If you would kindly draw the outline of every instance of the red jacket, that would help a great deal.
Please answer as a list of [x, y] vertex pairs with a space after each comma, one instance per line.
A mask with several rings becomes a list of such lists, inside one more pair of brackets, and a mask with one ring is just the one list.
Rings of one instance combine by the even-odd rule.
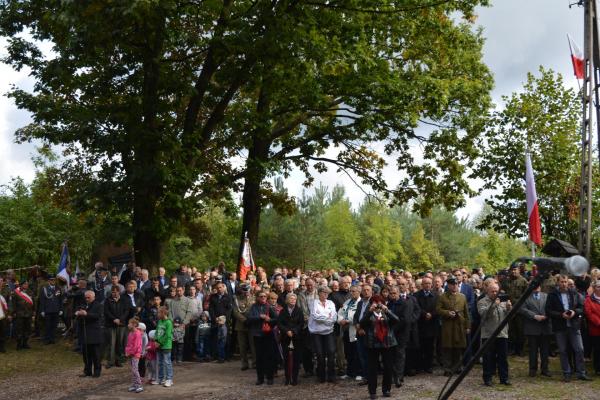
[[588, 323], [589, 335], [592, 336], [600, 336], [600, 303], [592, 299], [592, 294], [586, 297], [584, 305], [584, 312]]

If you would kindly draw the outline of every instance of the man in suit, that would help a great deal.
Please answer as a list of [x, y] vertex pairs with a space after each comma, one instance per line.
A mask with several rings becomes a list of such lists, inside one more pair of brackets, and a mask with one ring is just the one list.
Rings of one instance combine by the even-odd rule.
[[439, 319], [436, 310], [436, 306], [438, 295], [432, 291], [432, 278], [424, 277], [421, 284], [422, 289], [415, 294], [416, 299], [420, 309], [420, 314], [418, 324], [418, 329], [420, 345], [420, 349], [419, 356], [420, 364], [419, 368], [426, 373], [432, 373], [433, 357], [434, 344], [436, 339], [439, 334]]
[[535, 377], [537, 373], [538, 361], [538, 352], [540, 357], [541, 374], [548, 377], [550, 376], [548, 367], [549, 347], [550, 339], [552, 332], [552, 327], [550, 323], [550, 319], [547, 317], [545, 308], [548, 294], [541, 292], [541, 286], [538, 286], [525, 302], [519, 311], [523, 318], [523, 322], [524, 334], [527, 339], [529, 347], [529, 377]]
[[407, 308], [405, 312], [406, 314], [406, 322], [408, 326], [408, 339], [406, 345], [406, 361], [404, 369], [401, 374], [401, 379], [405, 375], [410, 376], [414, 376], [419, 366], [418, 357], [419, 359], [419, 346], [420, 348], [418, 333], [418, 322], [421, 312], [417, 300], [408, 290], [408, 281], [404, 278], [400, 278], [397, 280], [399, 292], [399, 301], [405, 303]]
[[159, 273], [158, 280], [159, 278], [161, 290], [168, 284], [168, 280], [165, 274], [166, 274], [166, 271], [164, 267], [159, 267]]
[[366, 378], [368, 374], [367, 355], [366, 331], [360, 327], [359, 321], [361, 320], [365, 312], [368, 310], [371, 303], [371, 298], [373, 294], [373, 290], [371, 286], [367, 284], [362, 286], [361, 299], [358, 303], [356, 311], [354, 315], [353, 322], [356, 328], [357, 336], [357, 348], [358, 356], [361, 368], [361, 375], [356, 377], [356, 381], [360, 381], [360, 385], [367, 385], [368, 383]]
[[586, 373], [584, 361], [583, 346], [580, 330], [580, 322], [583, 312], [583, 305], [580, 295], [574, 290], [568, 288], [568, 278], [565, 274], [558, 277], [558, 287], [549, 293], [546, 302], [546, 315], [551, 318], [552, 327], [559, 349], [561, 365], [564, 381], [567, 382], [571, 380], [572, 370], [569, 362], [568, 351], [570, 345], [574, 354], [575, 360], [575, 368], [578, 379], [583, 380], [590, 380]]
[[143, 292], [151, 286], [151, 282], [149, 279], [149, 271], [146, 269], [141, 269], [141, 276], [137, 281], [138, 291], [139, 289], [142, 293]]
[[237, 287], [239, 283], [237, 279], [237, 273], [235, 272], [230, 272], [227, 274], [227, 278], [224, 282], [225, 286], [226, 286], [227, 292], [232, 299], [235, 296]]
[[88, 377], [92, 376], [96, 378], [100, 376], [101, 371], [100, 354], [100, 349], [103, 342], [104, 333], [103, 330], [103, 306], [95, 300], [95, 292], [90, 290], [85, 293], [86, 304], [83, 309], [76, 311], [75, 313], [82, 332], [84, 341], [83, 346], [84, 373], [79, 377]]
[[142, 308], [145, 306], [143, 293], [136, 289], [137, 285], [135, 281], [131, 280], [126, 286], [126, 291], [123, 295], [125, 300], [129, 301], [129, 306], [131, 307], [130, 312], [128, 319], [136, 316], [140, 316]]

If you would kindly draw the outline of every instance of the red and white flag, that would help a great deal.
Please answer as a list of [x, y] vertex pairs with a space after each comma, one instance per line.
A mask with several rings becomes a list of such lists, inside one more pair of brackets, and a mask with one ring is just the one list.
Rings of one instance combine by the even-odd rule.
[[238, 271], [239, 279], [242, 281], [246, 280], [247, 274], [252, 271], [255, 271], [256, 267], [254, 262], [249, 240], [246, 236], [244, 243], [244, 245], [240, 260], [238, 267]]
[[541, 226], [538, 207], [538, 200], [535, 185], [534, 176], [530, 156], [527, 152], [525, 161], [526, 167], [526, 196], [529, 231], [529, 237], [532, 242], [539, 246], [542, 242], [541, 231]]
[[568, 38], [571, 55], [572, 62], [574, 70], [574, 73], [577, 79], [583, 79], [584, 75], [585, 61], [583, 53], [580, 48], [573, 40], [568, 34]]

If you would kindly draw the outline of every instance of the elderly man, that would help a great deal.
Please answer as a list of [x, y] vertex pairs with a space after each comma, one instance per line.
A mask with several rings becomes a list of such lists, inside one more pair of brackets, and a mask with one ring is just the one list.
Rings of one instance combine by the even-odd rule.
[[548, 367], [549, 363], [549, 348], [550, 338], [552, 334], [552, 327], [550, 323], [550, 319], [547, 317], [545, 308], [548, 294], [541, 292], [541, 286], [538, 286], [525, 302], [519, 311], [523, 318], [524, 334], [527, 338], [529, 350], [529, 377], [536, 377], [538, 364], [538, 352], [540, 357], [541, 374], [548, 377], [550, 376]]
[[100, 349], [103, 342], [103, 308], [101, 304], [95, 300], [95, 292], [90, 290], [85, 293], [86, 304], [82, 309], [75, 312], [75, 315], [80, 326], [84, 341], [83, 346], [84, 373], [79, 377], [88, 377], [92, 376], [96, 378], [100, 376], [101, 372], [100, 353]]
[[571, 381], [572, 372], [568, 357], [568, 353], [569, 345], [572, 349], [575, 357], [575, 368], [578, 379], [583, 380], [590, 380], [586, 373], [585, 368], [582, 340], [580, 330], [580, 320], [583, 313], [583, 304], [580, 296], [576, 291], [568, 289], [568, 277], [565, 275], [560, 275], [558, 279], [558, 288], [548, 294], [546, 305], [546, 313], [551, 319], [552, 326], [559, 349], [561, 366], [563, 373], [564, 382]]
[[456, 278], [452, 277], [447, 280], [447, 291], [440, 296], [435, 310], [442, 320], [441, 337], [441, 344], [443, 360], [445, 372], [445, 376], [449, 376], [453, 373], [455, 368], [459, 367], [462, 355], [467, 345], [466, 339], [466, 335], [470, 333], [470, 316], [466, 297], [461, 293], [458, 292], [458, 283]]
[[432, 279], [428, 277], [423, 277], [421, 283], [422, 289], [415, 294], [421, 312], [418, 323], [418, 328], [420, 347], [421, 350], [418, 356], [420, 363], [419, 368], [426, 373], [432, 373], [433, 361], [433, 353], [436, 339], [439, 335], [439, 319], [436, 311], [436, 307], [438, 296], [432, 289]]
[[508, 348], [508, 326], [505, 326], [495, 339], [490, 336], [503, 320], [506, 316], [512, 307], [510, 300], [502, 301], [498, 297], [499, 285], [494, 282], [488, 285], [486, 289], [486, 296], [479, 300], [477, 304], [478, 312], [481, 318], [481, 332], [482, 344], [489, 340], [494, 341], [483, 355], [483, 381], [486, 386], [492, 386], [492, 377], [495, 375], [497, 366], [500, 383], [506, 385], [510, 385], [508, 374], [508, 362], [507, 358]]

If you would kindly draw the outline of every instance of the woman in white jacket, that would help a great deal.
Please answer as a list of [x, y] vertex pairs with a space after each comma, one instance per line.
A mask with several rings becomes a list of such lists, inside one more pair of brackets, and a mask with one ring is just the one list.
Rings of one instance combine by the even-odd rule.
[[346, 373], [341, 379], [354, 378], [359, 381], [363, 379], [360, 375], [360, 367], [357, 350], [356, 326], [352, 323], [360, 296], [361, 288], [357, 285], [350, 287], [350, 292], [351, 298], [345, 301], [343, 305], [338, 311], [338, 323], [341, 327], [340, 331], [343, 336], [344, 352], [346, 359]]
[[[317, 358], [317, 375], [321, 383], [326, 381], [335, 382], [336, 377], [335, 372], [335, 351], [336, 353], [335, 339], [333, 333], [334, 325], [337, 320], [337, 314], [335, 305], [332, 301], [327, 299], [330, 292], [330, 288], [322, 286], [317, 289], [318, 299], [315, 299], [308, 321], [308, 328], [311, 335], [312, 346]], [[327, 372], [324, 370], [327, 363]]]

